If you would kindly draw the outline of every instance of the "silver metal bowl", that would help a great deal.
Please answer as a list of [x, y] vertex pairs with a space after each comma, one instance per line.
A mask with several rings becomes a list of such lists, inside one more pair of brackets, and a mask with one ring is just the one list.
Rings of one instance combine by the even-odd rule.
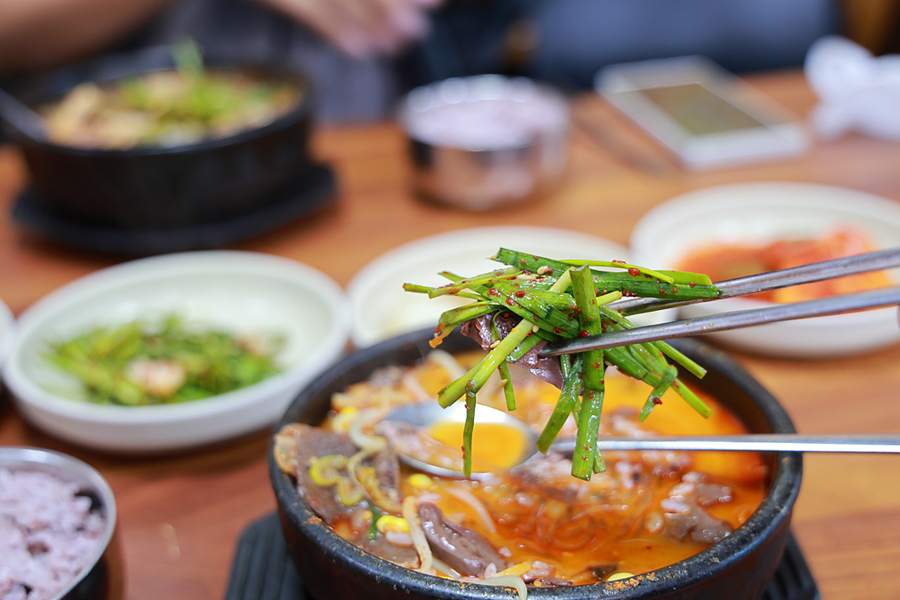
[[122, 553], [117, 534], [117, 511], [113, 493], [108, 483], [95, 469], [83, 462], [65, 454], [43, 449], [27, 447], [0, 447], [0, 467], [13, 471], [43, 472], [79, 486], [79, 493], [92, 498], [92, 510], [101, 511], [106, 524], [101, 541], [100, 548], [73, 580], [51, 600], [120, 600], [124, 595]]
[[410, 92], [401, 104], [398, 117], [409, 138], [417, 194], [427, 199], [473, 211], [490, 210], [529, 200], [544, 194], [556, 184], [565, 170], [570, 116], [567, 100], [559, 91], [526, 78], [509, 78], [497, 75], [483, 75], [466, 78], [455, 78], [418, 88]]

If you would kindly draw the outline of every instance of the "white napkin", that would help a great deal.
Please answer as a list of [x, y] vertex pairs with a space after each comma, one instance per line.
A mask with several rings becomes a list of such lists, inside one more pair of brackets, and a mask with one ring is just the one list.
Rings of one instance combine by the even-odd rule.
[[847, 39], [836, 36], [828, 36], [815, 42], [807, 53], [804, 70], [808, 81], [820, 99], [811, 115], [812, 126], [822, 138], [831, 139], [853, 130], [875, 137], [900, 141], [900, 55], [893, 54], [876, 57], [863, 47]]

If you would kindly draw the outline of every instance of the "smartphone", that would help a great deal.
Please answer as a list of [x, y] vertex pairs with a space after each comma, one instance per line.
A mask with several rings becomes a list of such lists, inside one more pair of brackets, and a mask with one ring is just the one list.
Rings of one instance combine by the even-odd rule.
[[802, 123], [784, 108], [739, 78], [705, 57], [689, 56], [667, 59], [660, 59], [609, 66], [599, 71], [595, 78], [595, 90], [677, 156], [686, 168], [700, 170], [799, 156], [809, 148], [809, 138]]

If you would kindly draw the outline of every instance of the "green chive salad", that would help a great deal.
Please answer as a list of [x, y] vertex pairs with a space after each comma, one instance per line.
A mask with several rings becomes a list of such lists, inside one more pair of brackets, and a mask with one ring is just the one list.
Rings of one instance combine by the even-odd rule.
[[[492, 258], [506, 267], [467, 279], [448, 272], [441, 273], [450, 283], [436, 288], [405, 283], [404, 290], [426, 294], [431, 298], [447, 295], [470, 299], [471, 303], [443, 312], [430, 345], [435, 346], [458, 325], [477, 319], [490, 319], [490, 351], [467, 374], [446, 386], [437, 398], [444, 408], [463, 398], [469, 408], [464, 429], [465, 473], [471, 473], [471, 445], [476, 395], [494, 371], [499, 371], [509, 411], [516, 409], [508, 366], [535, 349], [537, 344], [593, 335], [635, 327], [610, 304], [623, 297], [649, 297], [675, 301], [717, 297], [719, 292], [707, 275], [680, 271], [655, 271], [618, 261], [555, 260], [503, 248]], [[652, 342], [558, 356], [561, 379], [559, 400], [538, 441], [539, 450], [547, 451], [570, 414], [577, 420], [577, 450], [574, 454], [572, 474], [584, 480], [605, 469], [597, 444], [604, 389], [605, 367], [616, 366], [622, 373], [647, 383], [652, 388], [639, 418], [644, 421], [670, 387], [701, 415], [708, 416], [711, 410], [678, 378], [677, 364], [700, 378], [706, 371], [666, 342]], [[498, 321], [512, 317], [520, 321], [505, 335], [501, 335]]]
[[255, 335], [237, 336], [227, 332], [185, 324], [179, 316], [170, 316], [156, 323], [134, 321], [115, 326], [95, 328], [73, 338], [48, 344], [49, 348], [44, 354], [48, 362], [79, 380], [90, 403], [130, 406], [173, 404], [206, 398], [236, 390], [256, 383], [278, 372], [276, 356], [285, 341], [279, 337]]

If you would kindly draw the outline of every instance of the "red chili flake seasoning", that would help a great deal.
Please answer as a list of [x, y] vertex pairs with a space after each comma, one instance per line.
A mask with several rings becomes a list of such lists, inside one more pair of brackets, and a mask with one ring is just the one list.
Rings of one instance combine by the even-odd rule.
[[509, 306], [514, 306], [515, 304], [514, 300], [512, 298], [508, 297], [507, 296], [505, 303]]
[[609, 262], [620, 264], [627, 264], [626, 261], [617, 259], [613, 259], [613, 260]]
[[623, 297], [635, 297], [638, 295], [634, 292], [626, 290], [623, 290], [622, 293]]
[[592, 399], [595, 397], [594, 392], [591, 391], [586, 394], [587, 399]]
[[689, 286], [692, 288], [696, 286], [696, 283], [692, 281], [692, 282], [689, 283]]
[[521, 298], [525, 297], [526, 293], [525, 291], [520, 291], [522, 290], [514, 292], [514, 295], [519, 298]]
[[527, 263], [528, 262], [524, 259], [520, 259], [520, 265], [526, 265]]
[[629, 268], [628, 271], [629, 274], [634, 277], [637, 277], [640, 273], [639, 269], [635, 268]]
[[661, 399], [657, 397], [653, 397], [652, 400], [655, 405], [660, 405], [662, 404], [662, 400]]
[[593, 367], [596, 369], [600, 369], [602, 365], [601, 364], [599, 361], [593, 364]]
[[666, 290], [662, 289], [660, 289], [659, 292], [660, 295], [666, 295]]
[[487, 295], [492, 296], [500, 296], [500, 292], [495, 288], [491, 287], [487, 292]]
[[578, 333], [578, 336], [583, 338], [591, 336], [590, 335], [590, 334], [587, 330], [583, 330]]
[[677, 294], [678, 292], [678, 288], [675, 286], [673, 286], [672, 291], [672, 293]]
[[562, 333], [562, 329], [559, 327], [555, 327], [553, 330], [553, 332], [557, 334], [561, 334]]
[[501, 316], [502, 318], [507, 319], [511, 317], [511, 314], [508, 312], [504, 312]]

